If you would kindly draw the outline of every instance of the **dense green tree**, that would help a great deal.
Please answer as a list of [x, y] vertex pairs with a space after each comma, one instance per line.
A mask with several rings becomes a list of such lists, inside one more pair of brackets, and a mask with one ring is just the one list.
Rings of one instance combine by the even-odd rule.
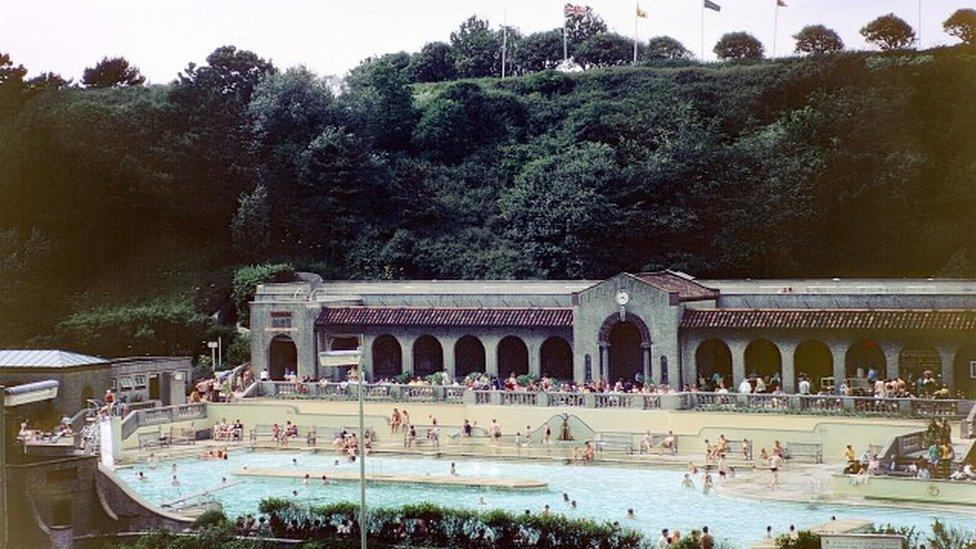
[[745, 32], [731, 32], [723, 35], [713, 48], [713, 52], [722, 60], [752, 60], [764, 58], [764, 48], [761, 42], [750, 34]]
[[390, 150], [402, 150], [409, 146], [412, 132], [417, 120], [417, 114], [413, 106], [413, 99], [409, 79], [405, 71], [388, 62], [377, 62], [361, 73], [355, 80], [352, 97], [360, 116], [364, 131], [379, 148]]
[[450, 45], [443, 42], [432, 42], [426, 44], [419, 52], [412, 56], [408, 69], [411, 80], [415, 82], [436, 82], [453, 79], [456, 74]]
[[646, 47], [644, 55], [644, 59], [691, 59], [695, 56], [678, 40], [669, 36], [657, 36], [650, 39]]
[[965, 44], [972, 46], [976, 45], [976, 9], [968, 8], [963, 8], [955, 11], [943, 24], [943, 28], [946, 33], [959, 39]]
[[450, 161], [456, 161], [468, 155], [480, 145], [492, 142], [504, 134], [504, 124], [493, 115], [490, 99], [478, 85], [466, 83], [458, 83], [450, 86], [445, 89], [426, 106], [416, 127], [413, 138], [418, 148], [434, 158]]
[[200, 66], [190, 63], [169, 88], [168, 98], [174, 107], [173, 117], [168, 122], [174, 153], [167, 160], [183, 175], [181, 179], [185, 187], [180, 196], [200, 210], [192, 215], [201, 229], [218, 236], [229, 237], [229, 222], [235, 211], [239, 194], [254, 187], [260, 176], [260, 165], [252, 153], [252, 126], [248, 109], [255, 88], [264, 77], [276, 72], [272, 64], [252, 52], [231, 46], [222, 46], [207, 56], [205, 65]]
[[608, 28], [604, 20], [594, 11], [589, 6], [585, 6], [585, 11], [581, 14], [574, 14], [567, 17], [565, 23], [565, 27], [569, 43], [571, 48], [598, 34], [606, 33]]
[[584, 68], [607, 67], [626, 65], [633, 63], [633, 40], [614, 33], [600, 33], [585, 40], [574, 49], [574, 60]]
[[511, 187], [500, 198], [501, 218], [506, 228], [506, 235], [532, 262], [539, 276], [554, 278], [577, 278], [599, 266], [588, 262], [601, 258], [610, 245], [605, 238], [614, 207], [607, 199], [608, 190], [619, 178], [620, 168], [616, 163], [613, 150], [606, 145], [588, 144], [556, 155], [537, 160], [526, 165]]
[[915, 43], [916, 39], [915, 32], [909, 24], [893, 13], [878, 17], [863, 27], [859, 32], [868, 42], [876, 45], [883, 50], [893, 50], [904, 49]]
[[25, 83], [24, 79], [28, 70], [21, 65], [14, 65], [10, 55], [0, 51], [0, 121], [20, 108], [25, 99]]
[[537, 32], [527, 35], [520, 41], [513, 60], [521, 73], [535, 72], [554, 68], [563, 60], [563, 42], [562, 29], [554, 29], [549, 31]]
[[111, 58], [105, 57], [93, 67], [86, 68], [83, 73], [82, 83], [89, 88], [107, 88], [143, 85], [145, 78], [140, 72], [138, 68], [132, 65], [124, 57], [117, 57]]
[[823, 25], [807, 25], [801, 29], [798, 33], [792, 36], [796, 40], [795, 53], [821, 54], [843, 50], [844, 46], [843, 42], [838, 34], [833, 30], [828, 28]]
[[267, 188], [263, 185], [259, 185], [250, 193], [242, 193], [240, 197], [237, 211], [231, 222], [231, 229], [234, 247], [238, 254], [243, 258], [253, 260], [263, 258], [268, 251], [271, 240], [270, 209]]
[[450, 39], [451, 45], [451, 53], [457, 75], [464, 78], [492, 76], [500, 75], [500, 63], [501, 39], [498, 33], [490, 29], [488, 21], [472, 16], [461, 24], [458, 30], [451, 33]]

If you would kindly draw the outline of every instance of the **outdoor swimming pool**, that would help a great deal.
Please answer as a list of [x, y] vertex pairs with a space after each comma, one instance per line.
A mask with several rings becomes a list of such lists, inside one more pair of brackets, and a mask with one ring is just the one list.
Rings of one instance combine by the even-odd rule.
[[[500, 508], [515, 512], [540, 512], [547, 503], [556, 512], [599, 520], [618, 521], [624, 526], [642, 531], [654, 540], [662, 528], [679, 529], [684, 533], [706, 524], [720, 538], [742, 547], [761, 539], [768, 524], [777, 532], [785, 531], [791, 523], [802, 529], [830, 520], [831, 515], [839, 518], [862, 518], [900, 526], [913, 526], [927, 532], [936, 517], [954, 527], [970, 529], [974, 517], [961, 514], [885, 508], [797, 504], [734, 499], [680, 487], [682, 472], [666, 470], [564, 465], [556, 463], [518, 463], [458, 460], [457, 473], [462, 476], [528, 478], [549, 482], [548, 490], [517, 491], [448, 487], [393, 485], [369, 485], [366, 505], [389, 506], [428, 501], [447, 506], [480, 509]], [[176, 462], [181, 486], [171, 486], [172, 462], [164, 462], [154, 471], [142, 465], [117, 472], [140, 495], [157, 504], [220, 486], [222, 476], [235, 485], [214, 493], [229, 517], [255, 512], [261, 498], [277, 496], [312, 504], [359, 500], [357, 483], [335, 483], [325, 486], [313, 479], [307, 487], [298, 479], [284, 478], [234, 477], [233, 471], [246, 467], [314, 469], [328, 475], [330, 471], [357, 472], [359, 466], [342, 461], [336, 468], [333, 453], [235, 452], [227, 461], [181, 460]], [[392, 457], [371, 457], [366, 460], [369, 473], [449, 475], [450, 461], [430, 458]], [[563, 492], [578, 502], [578, 510], [572, 511], [563, 502]], [[637, 520], [625, 518], [628, 507], [635, 509]], [[148, 479], [140, 482], [136, 476], [142, 470]], [[479, 497], [484, 497], [485, 505], [478, 505]]]

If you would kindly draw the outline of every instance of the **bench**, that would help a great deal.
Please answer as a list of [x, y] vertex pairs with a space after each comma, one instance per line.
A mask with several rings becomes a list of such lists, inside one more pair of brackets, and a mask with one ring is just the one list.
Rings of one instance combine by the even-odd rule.
[[256, 442], [260, 439], [265, 438], [271, 441], [275, 440], [273, 429], [273, 425], [259, 424], [250, 430], [249, 435], [249, 442]]
[[[324, 426], [312, 426], [308, 428], [306, 436], [306, 443], [310, 446], [316, 446], [319, 438], [327, 438], [327, 443], [331, 445], [337, 435], [343, 431], [358, 435], [359, 431], [358, 427], [350, 427], [344, 426], [340, 427]], [[365, 432], [371, 440], [375, 442], [375, 431], [371, 428], [366, 428]], [[298, 431], [301, 432], [301, 426]]]
[[191, 426], [190, 428], [181, 429], [178, 431], [173, 427], [170, 428], [168, 440], [169, 444], [188, 444], [190, 445], [195, 444], [197, 432], [195, 428]]
[[646, 435], [641, 438], [639, 453], [644, 454], [660, 453], [662, 456], [666, 453], [673, 455], [677, 454], [678, 450], [678, 435], [671, 435], [674, 439], [673, 443], [668, 449], [663, 446], [664, 440], [670, 435], [659, 433], [652, 433], [650, 436], [650, 441], [646, 440]]
[[153, 431], [141, 433], [138, 434], [138, 443], [140, 449], [146, 449], [156, 447], [164, 447], [170, 445], [170, 439], [162, 434], [161, 429], [158, 428]]
[[601, 452], [617, 450], [622, 451], [627, 454], [633, 454], [635, 451], [633, 441], [633, 435], [629, 433], [597, 433], [596, 437], [594, 441], [597, 451]]
[[823, 463], [822, 448], [822, 444], [818, 443], [808, 443], [788, 442], [784, 448], [784, 458], [792, 460], [800, 458], [811, 458], [818, 464]]

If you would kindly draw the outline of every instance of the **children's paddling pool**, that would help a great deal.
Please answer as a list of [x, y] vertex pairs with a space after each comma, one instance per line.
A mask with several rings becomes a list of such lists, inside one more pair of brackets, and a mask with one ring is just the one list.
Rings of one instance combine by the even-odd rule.
[[[455, 467], [459, 476], [506, 479], [531, 479], [547, 483], [547, 488], [534, 490], [504, 490], [475, 487], [398, 484], [371, 484], [367, 490], [367, 505], [390, 506], [428, 501], [445, 506], [475, 509], [501, 508], [514, 512], [541, 512], [546, 504], [555, 512], [602, 521], [619, 521], [622, 526], [642, 531], [653, 541], [663, 528], [685, 532], [707, 525], [716, 536], [742, 548], [763, 538], [767, 524], [776, 532], [783, 532], [792, 524], [803, 529], [832, 519], [865, 518], [880, 524], [911, 526], [928, 533], [935, 517], [958, 529], [971, 529], [973, 516], [958, 513], [840, 505], [769, 502], [729, 498], [681, 487], [682, 472], [667, 470], [565, 465], [557, 463], [522, 463], [458, 460]], [[176, 460], [179, 486], [172, 486], [172, 461], [164, 461], [152, 471], [143, 465], [118, 471], [119, 476], [147, 500], [159, 504], [220, 487], [225, 482], [232, 485], [213, 492], [229, 517], [257, 512], [258, 503], [265, 497], [282, 497], [309, 504], [359, 500], [358, 484], [351, 482], [335, 482], [325, 486], [313, 476], [307, 486], [301, 478], [249, 476], [238, 476], [233, 473], [241, 468], [314, 471], [320, 475], [338, 471], [344, 477], [357, 472], [359, 466], [342, 460], [336, 466], [334, 454], [236, 451], [225, 461]], [[367, 472], [376, 475], [449, 475], [451, 460], [404, 457], [368, 457]], [[578, 503], [575, 511], [564, 502], [563, 493]], [[635, 510], [636, 519], [626, 518], [628, 508]], [[147, 480], [137, 479], [141, 470]]]

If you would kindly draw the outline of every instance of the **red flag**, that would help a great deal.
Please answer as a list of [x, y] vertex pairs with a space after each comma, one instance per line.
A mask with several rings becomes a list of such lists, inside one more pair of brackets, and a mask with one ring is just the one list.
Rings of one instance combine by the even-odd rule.
[[564, 8], [564, 16], [568, 17], [573, 16], [582, 16], [586, 14], [588, 10], [588, 8], [584, 6], [573, 5], [571, 4], [566, 4]]

